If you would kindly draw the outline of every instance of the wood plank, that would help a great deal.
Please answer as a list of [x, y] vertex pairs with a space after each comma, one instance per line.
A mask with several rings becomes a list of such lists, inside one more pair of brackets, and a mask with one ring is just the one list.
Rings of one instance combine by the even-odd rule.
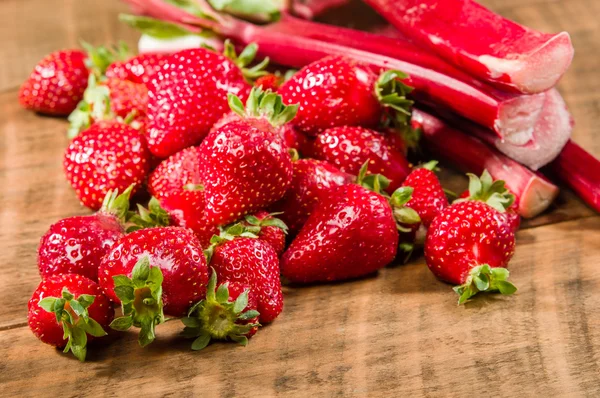
[[220, 343], [198, 353], [188, 351], [188, 343], [176, 337], [180, 327], [177, 321], [159, 327], [159, 337], [153, 347], [139, 348], [133, 334], [128, 333], [107, 346], [92, 349], [89, 362], [82, 364], [37, 341], [26, 327], [0, 332], [0, 357], [4, 358], [0, 388], [6, 396], [53, 396], [66, 392], [84, 395], [137, 394], [141, 395], [258, 396], [359, 396], [383, 394], [394, 396], [422, 395], [436, 397], [472, 395], [475, 388], [491, 396], [598, 396], [600, 392], [600, 293], [600, 274], [596, 271], [600, 259], [600, 217], [546, 226], [522, 232], [516, 254], [511, 264], [512, 279], [519, 287], [518, 294], [509, 298], [487, 295], [461, 307], [456, 307], [456, 297], [449, 286], [436, 281], [422, 261], [383, 270], [378, 277], [342, 284], [286, 289], [286, 309], [280, 318], [257, 334], [246, 348]]

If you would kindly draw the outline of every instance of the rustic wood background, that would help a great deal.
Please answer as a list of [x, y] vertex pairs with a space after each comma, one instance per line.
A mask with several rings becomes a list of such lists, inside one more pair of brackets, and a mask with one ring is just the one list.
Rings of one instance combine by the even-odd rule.
[[[63, 217], [89, 212], [79, 205], [61, 170], [62, 151], [67, 144], [65, 120], [38, 116], [19, 108], [16, 89], [43, 55], [58, 49], [77, 46], [79, 38], [101, 45], [123, 39], [134, 45], [137, 33], [119, 24], [115, 16], [125, 8], [115, 0], [4, 0], [0, 1], [0, 347], [0, 396], [8, 397], [127, 395], [168, 396], [363, 396], [384, 394], [388, 396], [600, 396], [600, 218], [566, 189], [548, 213], [526, 223], [518, 236], [517, 252], [511, 264], [512, 279], [521, 288], [515, 297], [484, 296], [460, 308], [450, 287], [435, 280], [420, 257], [407, 265], [386, 268], [378, 277], [339, 285], [287, 288], [285, 311], [276, 322], [258, 332], [246, 349], [229, 344], [214, 344], [199, 354], [188, 350], [189, 342], [178, 339], [179, 321], [170, 322], [158, 328], [159, 339], [147, 349], [138, 348], [134, 332], [117, 336], [105, 346], [92, 348], [85, 365], [37, 341], [26, 325], [26, 303], [39, 280], [36, 264], [37, 241], [50, 224]], [[559, 86], [578, 123], [573, 138], [600, 157], [600, 32], [598, 0], [486, 0], [481, 2], [510, 18], [544, 31], [569, 30], [576, 48], [575, 62]], [[365, 27], [382, 21], [357, 0], [352, 6], [327, 16], [325, 20]], [[444, 181], [455, 188], [466, 185], [465, 178], [446, 170]]]

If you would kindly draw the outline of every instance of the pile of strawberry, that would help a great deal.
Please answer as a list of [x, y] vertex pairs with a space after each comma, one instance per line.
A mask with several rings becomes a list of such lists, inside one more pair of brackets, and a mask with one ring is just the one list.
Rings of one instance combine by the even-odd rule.
[[[120, 50], [59, 51], [42, 60], [22, 87], [19, 98], [24, 107], [44, 114], [69, 115], [71, 141], [64, 155], [64, 172], [82, 204], [98, 212], [57, 221], [41, 239], [37, 262], [43, 279], [29, 302], [29, 324], [38, 339], [69, 351], [84, 361], [88, 340], [136, 327], [142, 347], [154, 341], [156, 328], [166, 317], [182, 319], [184, 337], [193, 338], [192, 349], [203, 349], [212, 339], [231, 340], [245, 345], [261, 324], [273, 322], [284, 308], [280, 277], [287, 283], [300, 284], [349, 280], [369, 275], [423, 247], [427, 264], [438, 279], [456, 285], [460, 304], [482, 290], [510, 295], [517, 289], [508, 281], [506, 266], [513, 254], [519, 218], [514, 211], [514, 198], [501, 181], [493, 181], [487, 172], [479, 178], [472, 175], [469, 189], [451, 205], [435, 173], [436, 161], [414, 167], [407, 161], [405, 137], [419, 131], [410, 121], [411, 102], [400, 71], [389, 71], [377, 77], [369, 68], [345, 57], [327, 57], [304, 68], [287, 79], [265, 72], [266, 60], [251, 68], [256, 50], [252, 44], [238, 55], [227, 42], [224, 55], [207, 48], [188, 49], [171, 55], [146, 54], [129, 58]], [[152, 195], [146, 207], [140, 204], [146, 191]], [[120, 316], [115, 318], [114, 306], [120, 306]], [[129, 206], [134, 197], [138, 206]]]

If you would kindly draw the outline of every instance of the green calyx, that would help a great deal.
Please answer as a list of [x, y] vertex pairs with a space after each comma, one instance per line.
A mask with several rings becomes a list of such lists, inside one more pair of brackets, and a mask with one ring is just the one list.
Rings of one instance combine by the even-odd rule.
[[516, 286], [507, 281], [510, 272], [505, 268], [493, 268], [486, 264], [483, 265], [474, 267], [469, 273], [469, 275], [465, 283], [453, 288], [456, 293], [460, 296], [458, 302], [459, 306], [464, 303], [479, 292], [498, 292], [504, 295], [513, 295], [517, 290]]
[[413, 187], [406, 186], [400, 187], [390, 196], [389, 202], [392, 208], [397, 227], [400, 232], [411, 232], [412, 228], [406, 226], [409, 225], [419, 224], [421, 221], [420, 217], [416, 211], [410, 207], [405, 205], [411, 200], [414, 191]]
[[96, 296], [83, 294], [76, 298], [64, 287], [60, 298], [54, 297], [46, 297], [39, 301], [38, 305], [44, 310], [55, 314], [57, 323], [62, 326], [64, 333], [63, 338], [68, 340], [63, 352], [68, 353], [70, 350], [76, 358], [83, 362], [85, 360], [87, 352], [87, 335], [101, 337], [107, 334], [99, 323], [89, 316], [88, 311], [88, 307], [93, 304]]
[[181, 319], [184, 325], [183, 335], [188, 338], [194, 338], [192, 345], [192, 350], [201, 350], [207, 346], [212, 339], [219, 340], [232, 340], [246, 347], [248, 341], [247, 334], [254, 328], [261, 326], [257, 323], [240, 324], [242, 322], [254, 319], [259, 316], [259, 312], [255, 310], [244, 311], [248, 303], [248, 289], [239, 295], [234, 301], [230, 301], [229, 296], [228, 283], [221, 284], [217, 289], [217, 277], [213, 268], [207, 288], [206, 298], [192, 306], [187, 317]]
[[286, 224], [280, 219], [274, 216], [284, 213], [271, 213], [261, 219], [253, 215], [245, 215], [245, 221], [248, 226], [246, 226], [247, 229], [252, 227], [259, 228], [257, 233], [260, 233], [260, 229], [262, 228], [271, 226], [279, 228], [286, 234], [288, 233], [288, 228]]
[[498, 180], [494, 181], [488, 170], [484, 170], [480, 178], [475, 175], [470, 173], [466, 174], [469, 178], [469, 198], [459, 198], [454, 203], [470, 200], [474, 200], [484, 202], [498, 211], [504, 213], [515, 201], [515, 195], [510, 192], [505, 186], [505, 182], [502, 180]]
[[269, 57], [265, 58], [258, 64], [250, 68], [247, 67], [255, 60], [258, 49], [258, 45], [254, 43], [251, 43], [243, 49], [243, 51], [238, 55], [233, 44], [232, 44], [230, 40], [226, 40], [224, 44], [224, 50], [223, 54], [237, 65], [241, 69], [244, 76], [249, 82], [252, 82], [258, 78], [269, 73], [265, 69], [269, 63]]
[[80, 132], [89, 128], [94, 121], [114, 119], [114, 115], [111, 109], [110, 102], [110, 90], [106, 85], [97, 85], [97, 78], [94, 74], [90, 74], [88, 80], [88, 85], [85, 91], [83, 100], [79, 102], [76, 109], [69, 115], [68, 120], [69, 121], [68, 138], [75, 138]]
[[127, 233], [146, 228], [159, 227], [165, 227], [171, 225], [171, 220], [168, 212], [162, 208], [158, 200], [154, 197], [152, 197], [149, 202], [147, 208], [137, 203], [137, 211], [132, 211], [128, 212], [127, 219], [128, 224]]
[[396, 128], [410, 127], [410, 122], [412, 114], [412, 107], [415, 102], [406, 98], [414, 89], [401, 81], [409, 76], [403, 72], [396, 70], [388, 70], [380, 75], [375, 86], [376, 95], [381, 105], [392, 111], [391, 120]]
[[255, 22], [265, 23], [272, 22], [276, 22], [281, 17], [281, 11], [287, 4], [287, 0], [207, 0], [215, 10], [221, 11]]
[[127, 60], [132, 55], [127, 45], [124, 41], [121, 41], [116, 45], [109, 47], [101, 46], [95, 47], [85, 41], [81, 41], [81, 44], [87, 53], [86, 67], [99, 79], [103, 77], [108, 67], [114, 62]]
[[240, 99], [235, 94], [228, 93], [228, 102], [231, 109], [243, 118], [265, 118], [272, 126], [277, 127], [284, 125], [291, 121], [296, 116], [298, 109], [298, 104], [290, 105], [284, 105], [281, 96], [269, 90], [263, 91], [261, 87], [254, 87], [251, 91], [245, 106]]
[[210, 245], [203, 251], [209, 264], [215, 249], [220, 245], [239, 237], [243, 237], [257, 239], [261, 229], [261, 226], [247, 225], [243, 222], [239, 222], [225, 227], [220, 227], [220, 231], [218, 235], [213, 235], [210, 240]]
[[119, 194], [118, 190], [112, 190], [107, 193], [104, 199], [101, 207], [100, 212], [104, 213], [111, 214], [118, 218], [121, 223], [126, 223], [130, 204], [129, 200], [134, 186], [133, 184], [120, 194]]
[[162, 289], [163, 275], [159, 267], [151, 267], [148, 256], [144, 256], [138, 260], [132, 271], [131, 278], [124, 275], [113, 276], [115, 293], [121, 302], [123, 316], [114, 319], [110, 326], [114, 330], [123, 331], [128, 330], [132, 326], [140, 328], [138, 340], [142, 348], [155, 340], [155, 327], [165, 321], [163, 310]]
[[368, 174], [368, 167], [369, 161], [366, 161], [361, 167], [358, 174], [356, 183], [361, 186], [374, 192], [382, 195], [387, 197], [384, 190], [388, 188], [391, 180], [380, 174]]

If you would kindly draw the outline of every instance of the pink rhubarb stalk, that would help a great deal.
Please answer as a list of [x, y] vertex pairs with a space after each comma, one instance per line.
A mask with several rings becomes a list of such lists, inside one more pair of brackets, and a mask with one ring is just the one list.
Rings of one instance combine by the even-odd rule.
[[418, 109], [413, 110], [413, 121], [419, 124], [422, 129], [422, 135], [427, 144], [427, 148], [432, 151], [434, 155], [453, 164], [463, 171], [479, 175], [486, 169], [495, 180], [504, 180], [508, 189], [516, 196], [517, 211], [522, 217], [529, 218], [534, 217], [544, 211], [558, 195], [558, 188], [543, 177], [502, 154], [478, 139], [450, 127], [439, 119]]
[[596, 158], [571, 140], [570, 140], [556, 159], [550, 164], [549, 169], [566, 185], [572, 189], [591, 207], [600, 213], [600, 160]]
[[538, 93], [553, 88], [571, 64], [574, 52], [569, 33], [547, 34], [525, 27], [494, 13], [472, 0], [365, 0], [404, 35], [419, 44], [427, 47], [451, 63], [484, 81], [504, 83], [523, 93]]

